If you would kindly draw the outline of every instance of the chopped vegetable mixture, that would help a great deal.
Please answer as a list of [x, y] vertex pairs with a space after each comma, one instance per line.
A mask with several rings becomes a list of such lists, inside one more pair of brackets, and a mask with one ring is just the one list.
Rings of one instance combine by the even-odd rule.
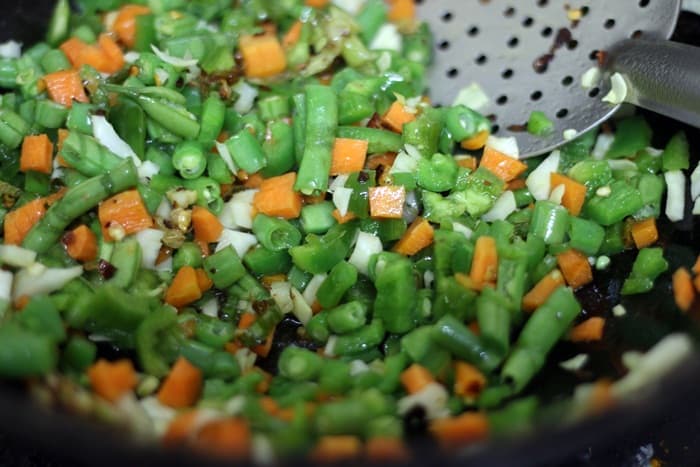
[[[421, 433], [448, 449], [528, 428], [539, 418], [541, 401], [531, 387], [558, 345], [580, 346], [579, 355], [560, 364], [573, 372], [587, 365], [586, 344], [603, 341], [610, 323], [626, 314], [621, 304], [602, 313], [584, 309], [577, 296], [625, 250], [639, 250], [621, 294], [646, 294], [669, 268], [656, 223], [663, 213], [671, 222], [684, 219], [689, 151], [685, 134], [677, 133], [662, 151], [652, 148], [652, 130], [642, 116], [624, 117], [611, 127], [586, 133], [545, 157], [521, 162], [515, 140], [492, 136], [490, 119], [472, 110], [465, 91], [454, 106], [434, 108], [425, 94], [433, 41], [429, 27], [416, 18], [414, 0], [209, 0], [79, 1], [82, 12], [72, 13], [67, 0], [58, 0], [45, 40], [24, 49], [3, 46], [0, 66], [0, 181], [3, 240], [0, 250], [0, 378], [32, 380], [33, 392], [52, 391], [63, 405], [102, 416], [169, 445], [189, 444], [209, 454], [266, 459], [305, 454], [318, 461], [359, 457], [400, 460], [411, 454], [406, 437]], [[572, 417], [598, 410], [645, 385], [639, 374], [659, 374], [658, 355], [670, 365], [691, 349], [688, 337], [670, 335], [645, 355], [637, 355], [627, 375], [615, 382], [595, 375], [580, 382], [564, 413]], [[671, 273], [677, 313], [691, 309], [700, 283], [700, 261]], [[526, 129], [537, 136], [550, 133], [552, 124], [542, 112], [533, 112]], [[700, 170], [690, 178], [693, 201], [700, 196]]]

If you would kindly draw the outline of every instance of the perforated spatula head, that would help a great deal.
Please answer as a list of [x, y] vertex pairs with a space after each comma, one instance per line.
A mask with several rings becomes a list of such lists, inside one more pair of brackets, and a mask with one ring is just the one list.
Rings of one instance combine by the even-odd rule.
[[[516, 136], [522, 157], [534, 156], [550, 151], [565, 141], [564, 131], [582, 133], [606, 120], [616, 111], [617, 107], [600, 99], [610, 90], [609, 80], [603, 78], [598, 86], [586, 89], [581, 84], [581, 76], [598, 62], [600, 51], [606, 51], [627, 38], [668, 39], [673, 32], [680, 9], [681, 0], [421, 0], [418, 7], [418, 15], [430, 24], [435, 37], [435, 59], [429, 77], [429, 93], [435, 104], [451, 105], [459, 90], [476, 82], [489, 98], [489, 103], [477, 110], [493, 118], [493, 133], [499, 136]], [[524, 125], [534, 110], [541, 110], [554, 124], [554, 130], [544, 137], [530, 135], [524, 129]]]

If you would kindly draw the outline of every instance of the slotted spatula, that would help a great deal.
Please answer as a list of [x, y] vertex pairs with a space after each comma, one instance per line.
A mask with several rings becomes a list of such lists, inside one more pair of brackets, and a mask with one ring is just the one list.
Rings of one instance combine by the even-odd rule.
[[[451, 105], [459, 90], [477, 82], [489, 98], [489, 103], [479, 110], [494, 119], [493, 132], [499, 136], [516, 136], [522, 158], [546, 153], [565, 142], [565, 131], [568, 137], [584, 132], [612, 116], [620, 106], [601, 100], [610, 90], [610, 76], [617, 71], [623, 76], [628, 88], [627, 101], [700, 127], [700, 49], [667, 41], [674, 29], [681, 5], [681, 0], [421, 0], [418, 7], [419, 16], [430, 24], [435, 36], [435, 60], [430, 73], [430, 96], [436, 104]], [[554, 130], [545, 137], [536, 137], [524, 131], [524, 126], [533, 110], [543, 111], [554, 123]], [[603, 72], [599, 83], [587, 88], [582, 87], [582, 75], [594, 66], [600, 66]]]

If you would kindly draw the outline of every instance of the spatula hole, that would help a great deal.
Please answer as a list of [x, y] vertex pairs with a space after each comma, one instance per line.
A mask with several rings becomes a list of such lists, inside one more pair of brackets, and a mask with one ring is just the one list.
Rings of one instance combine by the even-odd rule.
[[438, 48], [441, 50], [446, 50], [450, 48], [450, 42], [446, 40], [442, 40], [438, 45]]
[[567, 76], [563, 78], [561, 83], [562, 83], [563, 86], [568, 86], [572, 84], [574, 80], [572, 76]]
[[523, 19], [522, 23], [523, 27], [530, 27], [533, 25], [534, 21], [535, 20], [531, 17], [527, 17]]
[[543, 94], [542, 93], [541, 91], [534, 91], [530, 96], [531, 100], [533, 101], [537, 101], [541, 99]]
[[599, 51], [596, 49], [597, 50], [592, 50], [589, 55], [589, 59], [593, 60], [597, 60]]
[[512, 69], [508, 68], [509, 69], [505, 69], [501, 74], [502, 78], [506, 79], [510, 79], [513, 75], [514, 73]]
[[517, 46], [519, 43], [519, 39], [516, 37], [511, 37], [508, 41], [507, 43], [508, 47], [513, 48], [517, 47]]
[[497, 124], [494, 124], [491, 129], [491, 133], [493, 134], [497, 134], [499, 132], [500, 128], [501, 127]]
[[650, 2], [650, 0], [640, 0], [639, 5], [642, 8], [644, 8], [648, 6]]
[[468, 36], [473, 37], [477, 36], [479, 33], [479, 29], [477, 26], [473, 26], [467, 30], [467, 32]]
[[497, 98], [496, 103], [499, 105], [503, 105], [507, 103], [508, 102], [508, 98], [506, 95], [502, 95]]
[[544, 7], [548, 5], [548, 0], [538, 0], [537, 3], [538, 6], [540, 7]]
[[449, 11], [448, 11], [444, 13], [441, 18], [443, 22], [450, 22], [453, 18], [453, 13]]
[[556, 117], [560, 119], [566, 118], [565, 117], [569, 114], [568, 109], [564, 108], [561, 109], [556, 112]]
[[488, 62], [488, 57], [486, 56], [487, 55], [481, 54], [475, 59], [475, 63], [479, 65], [483, 65]]
[[582, 16], [586, 16], [590, 11], [590, 8], [588, 6], [584, 6], [580, 8], [580, 9]]
[[448, 78], [452, 79], [456, 78], [459, 74], [459, 70], [456, 68], [451, 68], [447, 70], [446, 75]]
[[550, 27], [546, 27], [541, 31], [541, 35], [544, 37], [548, 37], [552, 35], [553, 31], [554, 30]]
[[503, 15], [506, 17], [512, 17], [514, 16], [516, 12], [515, 8], [511, 7], [509, 7], [504, 11]]
[[589, 91], [589, 97], [594, 98], [598, 96], [600, 92], [600, 89], [597, 87], [595, 87]]
[[643, 33], [643, 31], [641, 30], [636, 30], [629, 36], [633, 39], [637, 39], [641, 37]]
[[569, 50], [573, 50], [577, 48], [578, 44], [578, 41], [574, 39], [572, 39], [567, 43], [567, 47]]
[[605, 29], [612, 29], [615, 25], [616, 23], [614, 19], [610, 18], [605, 21], [604, 26]]

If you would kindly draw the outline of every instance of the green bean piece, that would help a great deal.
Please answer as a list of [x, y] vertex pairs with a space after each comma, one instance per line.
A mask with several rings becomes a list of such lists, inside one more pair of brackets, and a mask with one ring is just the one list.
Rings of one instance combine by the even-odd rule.
[[175, 150], [172, 160], [174, 168], [178, 171], [181, 176], [186, 179], [195, 179], [199, 177], [205, 172], [207, 164], [207, 159], [201, 144], [194, 141], [187, 141], [178, 145]]
[[36, 104], [34, 112], [34, 121], [43, 127], [51, 129], [56, 129], [64, 126], [69, 112], [67, 108], [61, 105], [48, 100], [38, 100]]
[[294, 135], [294, 153], [296, 162], [300, 163], [304, 154], [305, 146], [307, 112], [306, 97], [304, 93], [292, 95], [293, 111], [293, 118], [292, 127]]
[[78, 336], [73, 336], [68, 341], [63, 352], [62, 359], [61, 357], [62, 364], [75, 371], [80, 372], [84, 371], [95, 361], [97, 354], [97, 349], [95, 344], [85, 338]]
[[236, 329], [233, 324], [221, 320], [217, 318], [212, 318], [205, 315], [199, 315], [197, 321], [194, 334], [195, 339], [215, 349], [222, 349], [226, 343], [232, 341], [235, 336]]
[[264, 276], [268, 275], [283, 274], [287, 274], [292, 266], [291, 257], [286, 250], [276, 251], [270, 250], [262, 246], [259, 246], [248, 251], [243, 259], [244, 264], [255, 274]]
[[562, 243], [565, 239], [569, 225], [570, 217], [566, 208], [550, 201], [536, 201], [535, 206], [529, 230], [529, 234], [543, 239], [546, 245]]
[[503, 356], [498, 354], [494, 349], [490, 349], [462, 323], [457, 319], [449, 314], [443, 317], [433, 326], [432, 333], [433, 340], [440, 345], [451, 352], [455, 356], [473, 364], [487, 372], [493, 371], [499, 364]]
[[321, 237], [311, 234], [307, 236], [306, 242], [289, 250], [291, 256], [295, 265], [304, 271], [314, 274], [320, 274], [328, 272], [337, 264], [345, 259], [348, 254], [357, 230], [353, 223], [334, 225], [326, 234]]
[[113, 107], [110, 112], [110, 121], [114, 127], [117, 133], [133, 150], [140, 159], [144, 158], [146, 150], [146, 120], [145, 113], [137, 103], [130, 98], [124, 97], [119, 102], [119, 104]]
[[479, 297], [476, 302], [477, 312], [477, 321], [479, 325], [481, 339], [487, 343], [490, 348], [498, 349], [499, 355], [506, 355], [510, 346], [510, 337], [511, 315], [508, 302], [492, 288], [486, 288]]
[[44, 253], [57, 241], [71, 222], [76, 218], [94, 208], [98, 203], [106, 198], [136, 185], [138, 181], [136, 169], [131, 160], [126, 160], [107, 174], [92, 178], [68, 190], [63, 198], [50, 207], [43, 218], [37, 222], [24, 239], [23, 246], [39, 253]]
[[260, 173], [265, 177], [271, 177], [285, 174], [294, 168], [296, 160], [295, 157], [295, 136], [293, 127], [283, 121], [275, 121], [268, 124], [269, 137], [264, 140], [263, 149], [266, 159], [266, 164]]
[[333, 353], [337, 355], [354, 355], [371, 348], [375, 347], [381, 343], [385, 335], [385, 329], [382, 321], [378, 319], [374, 319], [367, 325], [355, 331], [337, 337], [333, 349]]
[[382, 0], [368, 0], [358, 14], [356, 20], [360, 28], [362, 38], [366, 43], [370, 43], [377, 33], [383, 24], [385, 24], [387, 19], [387, 7]]
[[54, 343], [50, 337], [36, 334], [24, 330], [19, 325], [10, 323], [0, 327], [0, 338], [3, 344], [0, 348], [0, 375], [6, 378], [23, 378], [37, 376], [42, 376], [50, 372], [56, 365], [58, 358], [57, 350]]
[[149, 314], [137, 328], [135, 340], [136, 348], [139, 361], [146, 372], [157, 377], [162, 377], [168, 374], [171, 365], [177, 357], [179, 352], [180, 340], [184, 338], [182, 331], [178, 323], [177, 316], [170, 310], [162, 307]]
[[132, 284], [141, 266], [141, 258], [142, 256], [140, 244], [134, 239], [125, 240], [116, 243], [111, 263], [116, 269], [115, 275], [108, 281], [118, 287], [126, 289]]
[[375, 154], [389, 152], [399, 152], [403, 144], [400, 135], [390, 131], [372, 128], [348, 126], [340, 126], [337, 130], [337, 137], [344, 138], [365, 140], [369, 142], [368, 151], [369, 154]]
[[193, 242], [185, 242], [176, 250], [173, 256], [173, 269], [178, 270], [184, 266], [189, 266], [196, 269], [202, 266], [203, 262], [202, 252], [199, 246]]
[[204, 101], [202, 109], [201, 126], [198, 141], [206, 146], [210, 146], [217, 138], [221, 132], [224, 126], [226, 106], [217, 94], [212, 94]]
[[208, 275], [214, 283], [215, 287], [221, 289], [225, 289], [231, 286], [245, 276], [246, 271], [238, 255], [232, 246], [228, 246], [208, 257], [204, 261], [204, 268]]
[[353, 301], [338, 306], [328, 311], [327, 323], [331, 331], [337, 334], [346, 334], [361, 328], [365, 325], [367, 317], [367, 307], [364, 303], [357, 301]]
[[306, 110], [305, 146], [295, 185], [296, 190], [308, 195], [326, 191], [328, 187], [328, 181], [336, 130], [338, 122], [338, 109], [337, 96], [330, 87], [319, 85], [309, 85], [305, 88]]
[[358, 276], [358, 271], [354, 266], [344, 261], [341, 261], [331, 269], [328, 275], [319, 288], [317, 292], [316, 297], [319, 302], [324, 309], [329, 309], [338, 305], [346, 292], [357, 282]]
[[413, 266], [410, 260], [406, 258], [400, 257], [387, 261], [376, 274], [375, 283], [377, 294], [374, 305], [375, 316], [381, 319], [389, 332], [396, 333], [404, 333], [412, 329], [415, 325], [414, 310], [417, 303], [417, 294], [413, 272]]
[[65, 140], [61, 149], [60, 154], [70, 166], [74, 168], [83, 174], [90, 177], [102, 175], [116, 169], [124, 163], [123, 159], [113, 153], [108, 149], [97, 142], [95, 138], [72, 130], [69, 135]]
[[312, 317], [307, 323], [305, 327], [308, 334], [315, 341], [321, 343], [325, 343], [330, 336], [330, 330], [327, 322], [328, 316], [328, 312], [320, 312]]
[[302, 234], [295, 226], [288, 221], [280, 218], [271, 217], [264, 214], [257, 214], [254, 220], [252, 228], [253, 232], [264, 247], [270, 250], [275, 251], [289, 250], [291, 248], [300, 244], [302, 239]]
[[303, 381], [316, 380], [322, 369], [322, 358], [316, 353], [300, 347], [290, 346], [283, 350], [278, 362], [279, 371], [281, 375], [294, 381]]
[[325, 201], [320, 203], [306, 205], [302, 207], [301, 214], [301, 222], [304, 233], [322, 234], [326, 233], [337, 222], [333, 216], [335, 205], [331, 202]]
[[250, 174], [256, 173], [266, 166], [266, 159], [262, 146], [255, 136], [252, 135], [247, 129], [243, 129], [237, 134], [228, 139], [225, 144], [226, 144], [236, 166]]
[[536, 310], [526, 323], [517, 340], [514, 349], [504, 365], [502, 371], [503, 378], [512, 385], [516, 391], [522, 390], [544, 365], [548, 353], [569, 328], [571, 324], [581, 311], [581, 307], [570, 288], [561, 287], [556, 289], [543, 305]]

